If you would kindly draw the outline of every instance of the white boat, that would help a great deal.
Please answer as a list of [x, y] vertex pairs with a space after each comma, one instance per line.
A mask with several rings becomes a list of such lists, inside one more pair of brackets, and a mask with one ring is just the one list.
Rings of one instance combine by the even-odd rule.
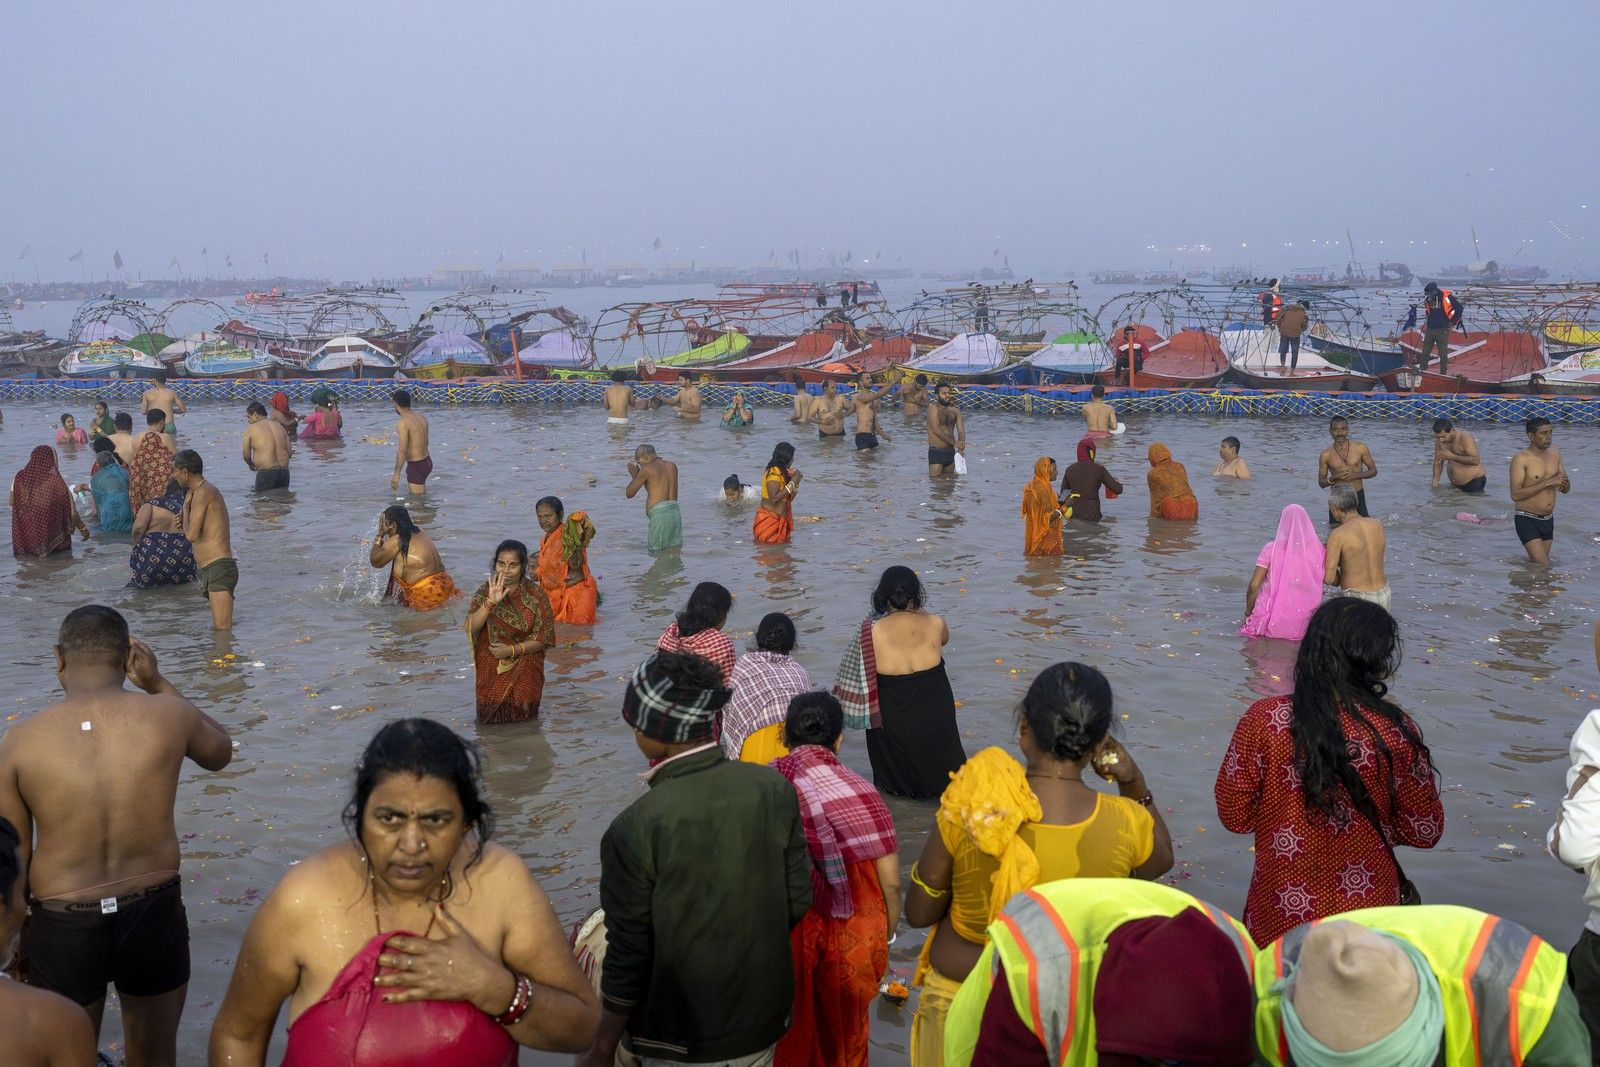
[[95, 340], [73, 347], [61, 361], [59, 371], [63, 377], [84, 379], [103, 378], [150, 378], [167, 368], [155, 357], [114, 340]]
[[1600, 352], [1590, 350], [1576, 353], [1544, 369], [1506, 379], [1502, 383], [1504, 391], [1516, 393], [1570, 395], [1600, 395]]
[[1220, 335], [1222, 348], [1229, 361], [1231, 376], [1250, 388], [1334, 392], [1371, 390], [1377, 379], [1331, 362], [1303, 346], [1293, 369], [1288, 366], [1288, 356], [1280, 363], [1278, 353], [1280, 335], [1276, 328], [1247, 322], [1225, 324]]
[[367, 377], [393, 377], [398, 369], [398, 362], [393, 355], [362, 337], [347, 335], [330, 339], [313, 351], [306, 359], [303, 374], [314, 377], [354, 378]]

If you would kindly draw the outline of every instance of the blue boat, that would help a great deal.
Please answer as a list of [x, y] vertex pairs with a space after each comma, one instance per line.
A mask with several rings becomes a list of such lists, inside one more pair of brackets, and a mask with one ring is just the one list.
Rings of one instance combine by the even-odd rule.
[[1075, 331], [1062, 334], [1023, 362], [1031, 366], [1036, 385], [1080, 384], [1091, 382], [1098, 373], [1110, 369], [1114, 361], [1110, 349], [1097, 335], [1084, 331]]
[[244, 348], [222, 339], [212, 339], [203, 342], [184, 357], [183, 366], [188, 375], [198, 378], [248, 378], [267, 379], [277, 376], [281, 366], [278, 360], [266, 353]]
[[1335, 333], [1323, 325], [1317, 325], [1302, 336], [1302, 345], [1332, 364], [1345, 367], [1375, 377], [1400, 369], [1406, 360], [1398, 341], [1386, 342], [1370, 336], [1354, 337]]
[[991, 334], [960, 334], [927, 352], [895, 366], [896, 374], [925, 374], [930, 383], [1021, 385], [1034, 384], [1034, 370], [1027, 360], [1015, 360], [998, 338]]

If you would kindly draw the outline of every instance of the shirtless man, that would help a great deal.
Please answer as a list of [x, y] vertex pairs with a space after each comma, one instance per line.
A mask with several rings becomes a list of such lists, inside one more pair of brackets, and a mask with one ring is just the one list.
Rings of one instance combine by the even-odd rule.
[[927, 414], [928, 471], [931, 478], [954, 472], [955, 454], [965, 451], [966, 443], [963, 417], [955, 403], [953, 386], [946, 381], [936, 385], [934, 402]]
[[700, 418], [702, 403], [699, 387], [688, 372], [680, 372], [678, 391], [669, 403], [677, 408], [678, 418], [696, 421]]
[[1472, 435], [1464, 430], [1454, 429], [1451, 420], [1439, 417], [1433, 424], [1435, 447], [1432, 474], [1432, 487], [1438, 487], [1442, 470], [1446, 468], [1450, 483], [1466, 494], [1482, 494], [1486, 486], [1486, 472], [1481, 463], [1476, 443]]
[[[0, 743], [0, 813], [18, 828], [27, 895], [34, 902], [23, 945], [31, 982], [69, 997], [85, 1008], [98, 1035], [108, 983], [117, 985], [130, 1064], [177, 1064], [177, 1034], [190, 975], [188, 927], [181, 899], [180, 850], [172, 812], [185, 758], [211, 772], [228, 766], [233, 747], [224, 729], [188, 701], [162, 675], [151, 649], [130, 636], [124, 617], [109, 607], [90, 605], [71, 611], [62, 624], [53, 654], [64, 699], [13, 726]], [[144, 692], [124, 689], [125, 678]]]
[[255, 472], [255, 489], [258, 493], [278, 489], [288, 489], [290, 484], [289, 457], [289, 443], [286, 429], [278, 422], [268, 417], [265, 407], [259, 402], [251, 402], [246, 409], [248, 425], [242, 439], [242, 456], [248, 468]]
[[911, 382], [905, 384], [901, 396], [903, 414], [908, 421], [925, 415], [928, 406], [927, 375], [918, 373]]
[[398, 418], [397, 427], [397, 451], [394, 473], [391, 479], [391, 490], [398, 490], [401, 473], [403, 467], [410, 495], [421, 495], [425, 490], [425, 484], [434, 467], [429, 450], [429, 427], [426, 418], [412, 411], [410, 391], [401, 389], [391, 394]]
[[790, 418], [790, 423], [803, 424], [814, 422], [817, 403], [817, 399], [810, 394], [803, 379], [796, 375], [794, 379], [795, 390], [794, 397], [793, 412]]
[[886, 440], [892, 440], [891, 435], [881, 427], [878, 412], [879, 401], [893, 389], [893, 381], [887, 381], [874, 392], [871, 387], [871, 374], [862, 371], [858, 376], [855, 390], [851, 398], [855, 416], [855, 446], [857, 451], [870, 450], [879, 446], [879, 434]]
[[144, 392], [141, 397], [141, 412], [147, 413], [153, 410], [159, 410], [167, 414], [163, 430], [167, 435], [175, 437], [176, 429], [175, 413], [187, 413], [185, 403], [167, 384], [167, 373], [163, 370], [155, 372], [153, 379], [155, 384]]
[[1348, 483], [1339, 483], [1330, 488], [1329, 509], [1334, 519], [1334, 528], [1328, 536], [1325, 560], [1324, 585], [1339, 587], [1342, 595], [1355, 596], [1379, 605], [1386, 610], [1390, 609], [1391, 593], [1384, 568], [1385, 532], [1381, 521], [1361, 515], [1357, 507], [1357, 490]]
[[1213, 477], [1231, 477], [1243, 480], [1249, 480], [1253, 477], [1247, 465], [1240, 455], [1240, 442], [1236, 437], [1228, 436], [1223, 439], [1219, 448], [1220, 463], [1213, 471]]
[[193, 450], [185, 449], [174, 456], [173, 477], [186, 491], [182, 514], [182, 529], [191, 546], [200, 575], [200, 590], [209, 600], [214, 630], [231, 631], [235, 590], [240, 572], [231, 550], [230, 525], [225, 502], [219, 490], [204, 478], [202, 458]]
[[125, 466], [133, 462], [136, 440], [132, 432], [133, 425], [131, 415], [125, 412], [118, 412], [114, 417], [115, 431], [109, 438], [113, 443], [117, 453]]
[[1530, 446], [1513, 456], [1510, 468], [1511, 499], [1515, 508], [1514, 522], [1516, 532], [1530, 560], [1539, 564], [1548, 564], [1554, 529], [1554, 514], [1557, 491], [1564, 494], [1570, 491], [1571, 485], [1559, 451], [1552, 445], [1553, 431], [1549, 420], [1537, 417], [1528, 419], [1525, 428]]
[[[1336, 484], [1350, 484], [1356, 494], [1356, 513], [1363, 517], [1369, 516], [1361, 482], [1377, 475], [1377, 468], [1369, 449], [1363, 442], [1350, 440], [1348, 422], [1343, 416], [1330, 419], [1329, 432], [1334, 442], [1319, 455], [1318, 484], [1320, 488], [1329, 488]], [[1330, 527], [1339, 525], [1331, 508], [1329, 514]]]
[[627, 499], [633, 499], [642, 487], [646, 490], [646, 508], [648, 525], [647, 545], [651, 554], [682, 547], [682, 530], [681, 513], [678, 501], [678, 470], [675, 464], [658, 456], [653, 446], [646, 444], [636, 448], [634, 460], [627, 465], [631, 480], [625, 491]]
[[627, 425], [629, 413], [635, 403], [632, 389], [627, 383], [627, 371], [618, 368], [611, 373], [611, 384], [606, 387], [604, 393], [604, 402], [608, 417], [608, 424]]
[[825, 383], [822, 395], [817, 400], [813, 410], [813, 416], [818, 426], [819, 438], [838, 437], [845, 436], [844, 421], [847, 409], [847, 404], [844, 398], [838, 395], [836, 383], [830, 380]]
[[1104, 386], [1097, 383], [1091, 388], [1091, 400], [1083, 406], [1082, 411], [1087, 432], [1091, 433], [1110, 434], [1115, 433], [1118, 423], [1114, 408], [1104, 400], [1105, 390]]

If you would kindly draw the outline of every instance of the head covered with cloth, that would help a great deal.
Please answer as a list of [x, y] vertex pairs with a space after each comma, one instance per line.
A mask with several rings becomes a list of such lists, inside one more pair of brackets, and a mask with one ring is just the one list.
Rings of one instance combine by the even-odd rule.
[[732, 691], [722, 685], [720, 669], [708, 659], [691, 653], [658, 652], [642, 662], [630, 679], [624, 699], [622, 714], [625, 722], [637, 732], [641, 749], [653, 758], [708, 743], [713, 739], [721, 710], [731, 697]]

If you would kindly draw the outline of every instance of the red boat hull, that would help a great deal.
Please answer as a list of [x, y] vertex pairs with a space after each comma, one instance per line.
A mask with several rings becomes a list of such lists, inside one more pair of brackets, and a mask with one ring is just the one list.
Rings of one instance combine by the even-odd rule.
[[[1133, 388], [1181, 389], [1209, 388], [1218, 384], [1227, 372], [1229, 364], [1219, 341], [1214, 335], [1200, 330], [1184, 329], [1165, 339], [1149, 325], [1138, 324], [1134, 338], [1149, 351], [1142, 370], [1136, 373]], [[1107, 368], [1094, 375], [1097, 382], [1108, 387], [1128, 386], [1126, 373], [1119, 375]], [[1120, 331], [1108, 342], [1113, 349], [1122, 343]]]
[[[1522, 377], [1545, 368], [1545, 354], [1538, 338], [1531, 334], [1513, 331], [1475, 331], [1463, 333], [1453, 331], [1450, 335], [1449, 375], [1438, 374], [1436, 358], [1421, 370], [1419, 391], [1450, 394], [1504, 392], [1506, 379]], [[1420, 359], [1422, 336], [1413, 329], [1401, 335], [1398, 343], [1412, 361]]]

